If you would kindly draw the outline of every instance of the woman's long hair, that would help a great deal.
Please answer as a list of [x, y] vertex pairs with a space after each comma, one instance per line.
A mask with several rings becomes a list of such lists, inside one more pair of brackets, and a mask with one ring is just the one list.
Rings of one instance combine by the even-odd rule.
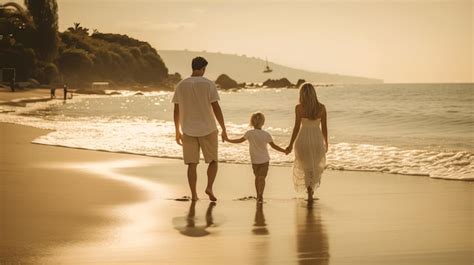
[[320, 111], [321, 105], [318, 100], [316, 92], [313, 85], [310, 83], [303, 83], [300, 87], [300, 91], [299, 89], [300, 94], [299, 101], [303, 108], [304, 112], [308, 117], [310, 119], [315, 119], [317, 118]]

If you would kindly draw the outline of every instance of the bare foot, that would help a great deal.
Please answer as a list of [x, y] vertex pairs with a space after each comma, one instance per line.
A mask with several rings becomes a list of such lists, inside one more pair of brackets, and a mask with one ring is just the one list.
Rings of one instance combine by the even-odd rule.
[[180, 198], [173, 199], [176, 201], [190, 201], [191, 199], [191, 197], [187, 196], [183, 196]]
[[196, 196], [192, 196], [191, 201], [197, 201], [200, 199]]
[[212, 191], [213, 190], [210, 190], [206, 189], [205, 193], [208, 195], [210, 200], [213, 201], [217, 201], [217, 199], [214, 195]]

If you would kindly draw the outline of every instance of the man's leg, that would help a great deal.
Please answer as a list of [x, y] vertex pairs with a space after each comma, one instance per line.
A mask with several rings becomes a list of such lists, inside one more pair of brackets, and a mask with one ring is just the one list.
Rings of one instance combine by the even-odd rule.
[[218, 199], [214, 196], [213, 191], [213, 184], [215, 180], [217, 174], [218, 166], [218, 162], [216, 161], [211, 161], [209, 164], [207, 171], [208, 181], [207, 186], [205, 191], [211, 201], [215, 201]]
[[196, 191], [197, 173], [197, 164], [195, 163], [192, 163], [188, 164], [188, 172], [187, 170], [188, 181], [192, 196], [192, 200], [194, 201], [198, 200], [197, 192]]
[[197, 175], [197, 166], [199, 162], [199, 145], [198, 141], [196, 137], [192, 137], [185, 134], [184, 133], [182, 137], [183, 149], [183, 157], [184, 161], [188, 166], [187, 174], [188, 180], [189, 185], [192, 197], [192, 200], [198, 200], [198, 196], [196, 191]]
[[218, 154], [217, 156], [218, 148], [218, 142], [217, 140], [218, 136], [218, 132], [214, 130], [214, 132], [206, 136], [199, 138], [200, 144], [203, 154], [206, 163], [209, 163], [207, 171], [208, 181], [207, 186], [205, 191], [211, 201], [215, 201], [218, 199], [214, 196], [213, 189], [213, 185], [217, 174], [218, 168]]

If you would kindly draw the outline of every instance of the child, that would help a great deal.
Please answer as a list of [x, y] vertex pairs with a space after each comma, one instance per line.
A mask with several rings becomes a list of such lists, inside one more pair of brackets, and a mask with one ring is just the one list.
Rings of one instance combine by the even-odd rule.
[[249, 143], [249, 149], [253, 170], [255, 177], [255, 186], [257, 194], [257, 200], [259, 203], [263, 202], [263, 193], [265, 185], [265, 180], [268, 170], [270, 157], [268, 152], [267, 145], [268, 143], [275, 150], [285, 153], [285, 150], [274, 143], [270, 134], [262, 129], [265, 121], [264, 115], [260, 112], [255, 112], [250, 119], [250, 125], [255, 128], [246, 132], [244, 136], [238, 139], [226, 139], [226, 141], [233, 143], [241, 143], [248, 139]]

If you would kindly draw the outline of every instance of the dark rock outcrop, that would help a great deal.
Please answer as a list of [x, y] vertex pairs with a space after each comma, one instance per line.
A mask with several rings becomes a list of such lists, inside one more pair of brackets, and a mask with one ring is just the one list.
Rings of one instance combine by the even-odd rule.
[[282, 78], [280, 79], [269, 79], [264, 82], [263, 85], [269, 88], [286, 88], [295, 86], [286, 78]]
[[225, 74], [221, 74], [217, 79], [215, 82], [221, 89], [225, 89], [238, 88], [239, 86], [239, 84], [234, 80]]
[[295, 86], [297, 87], [295, 88], [299, 88], [302, 84], [306, 82], [306, 80], [302, 79], [298, 79], [298, 80]]

